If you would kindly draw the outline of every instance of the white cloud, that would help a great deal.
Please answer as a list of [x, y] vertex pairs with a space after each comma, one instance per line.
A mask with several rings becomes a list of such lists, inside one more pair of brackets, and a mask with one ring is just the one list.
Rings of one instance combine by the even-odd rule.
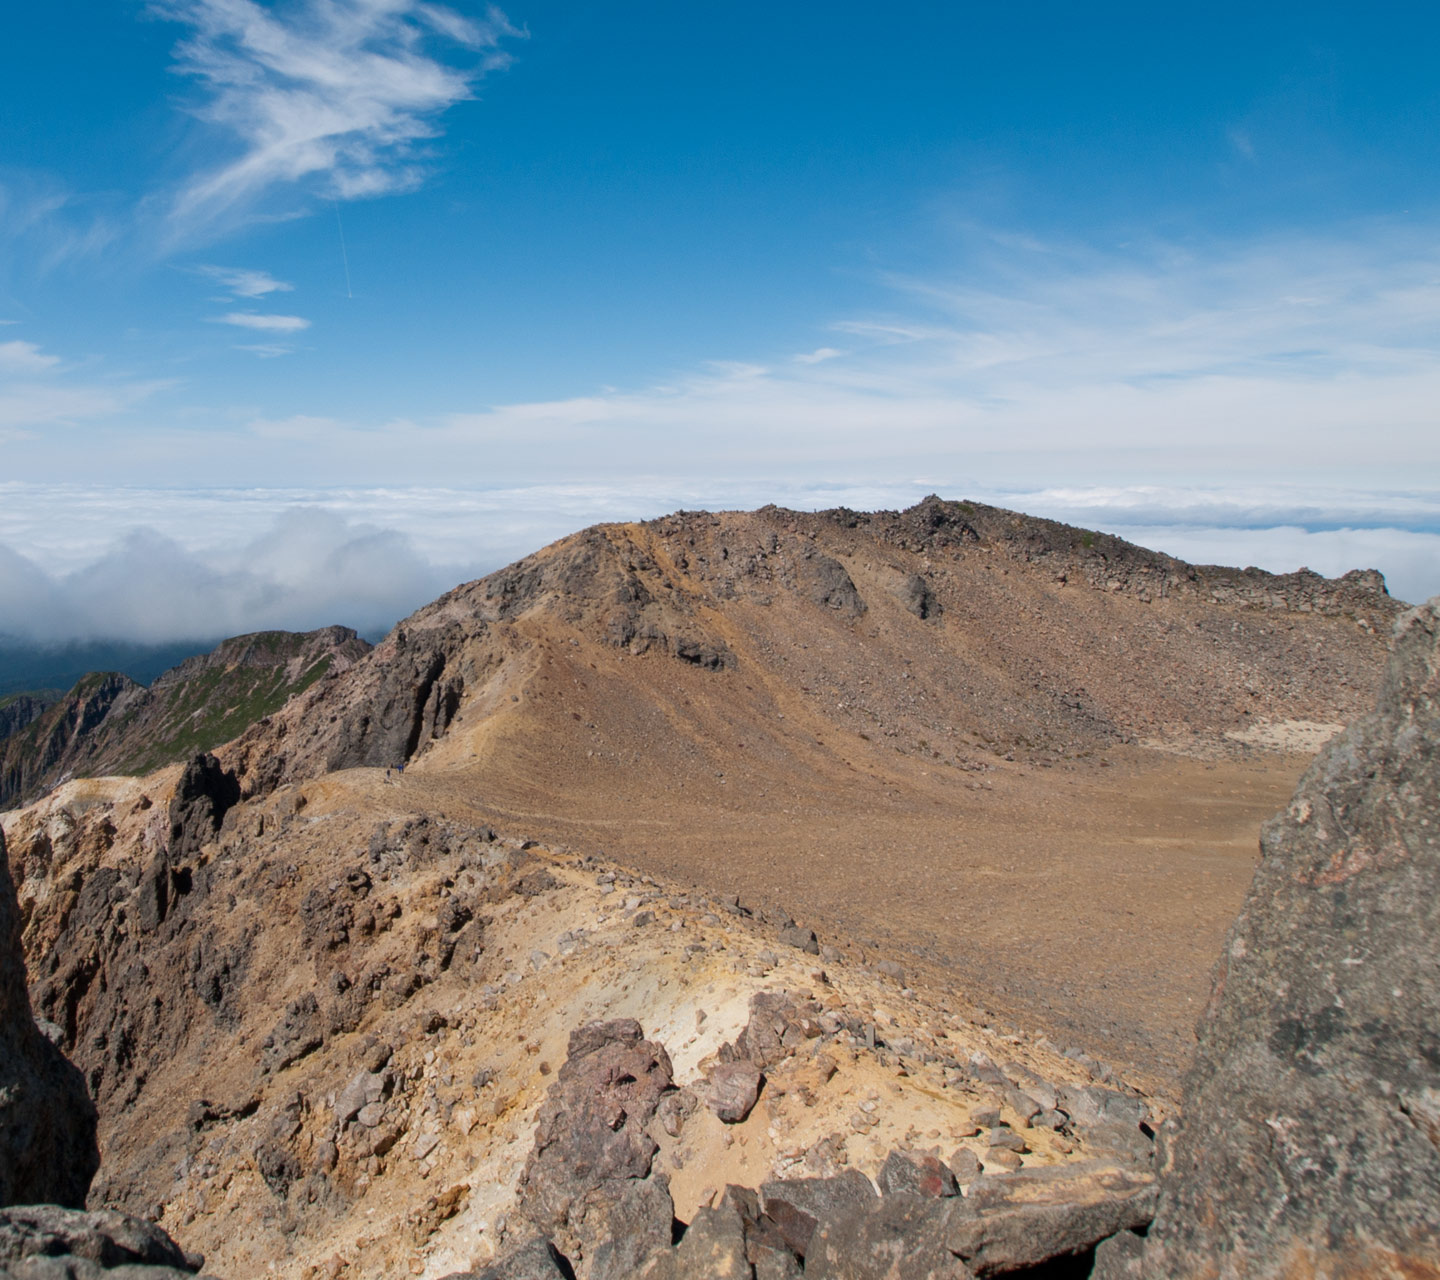
[[796, 362], [807, 365], [817, 364], [840, 357], [845, 353], [840, 350], [832, 347], [821, 347], [809, 353], [797, 354], [793, 358]]
[[135, 527], [102, 549], [95, 558], [67, 573], [49, 573], [33, 560], [0, 543], [0, 632], [36, 641], [109, 638], [151, 643], [172, 640], [208, 640], [259, 629], [308, 629], [339, 621], [366, 631], [381, 630], [451, 584], [397, 532], [356, 524], [324, 511], [296, 507], [278, 514], [271, 525], [240, 546], [199, 552], [147, 526]]
[[295, 288], [292, 284], [277, 280], [266, 272], [242, 268], [231, 268], [209, 265], [196, 268], [197, 273], [213, 280], [232, 296], [237, 298], [254, 299], [276, 292], [290, 292]]
[[263, 359], [270, 359], [277, 358], [294, 353], [295, 347], [279, 344], [237, 344], [235, 349], [249, 352]]
[[[522, 35], [492, 6], [483, 22], [466, 18], [445, 6], [408, 0], [300, 0], [280, 10], [248, 0], [152, 0], [151, 11], [192, 28], [175, 49], [177, 70], [200, 81], [207, 93], [195, 114], [235, 136], [239, 146], [234, 158], [189, 182], [176, 198], [174, 214], [181, 224], [204, 223], [249, 205], [270, 189], [318, 177], [331, 197], [355, 198], [411, 188], [423, 178], [425, 157], [420, 144], [438, 134], [437, 117], [456, 103], [472, 96], [474, 82], [487, 70], [505, 63], [498, 50], [502, 39]], [[435, 39], [471, 51], [466, 65], [454, 65], [427, 51]]]
[[310, 320], [301, 317], [276, 314], [262, 314], [246, 312], [233, 312], [213, 318], [214, 322], [260, 331], [280, 333], [292, 333], [301, 331], [310, 327]]
[[41, 374], [54, 369], [60, 362], [59, 357], [46, 354], [34, 343], [16, 340], [7, 342], [0, 342], [0, 373]]

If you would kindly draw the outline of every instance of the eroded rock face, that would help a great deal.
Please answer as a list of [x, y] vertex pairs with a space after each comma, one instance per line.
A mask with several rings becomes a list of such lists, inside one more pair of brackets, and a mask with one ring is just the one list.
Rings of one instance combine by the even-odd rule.
[[21, 924], [3, 836], [0, 830], [0, 1206], [43, 1202], [82, 1207], [99, 1161], [95, 1135], [96, 1114], [80, 1073], [36, 1027], [28, 996], [21, 940]]
[[1327, 747], [1302, 780], [1288, 809], [1263, 830], [1261, 863], [1219, 965], [1184, 1097], [1182, 1121], [1164, 1180], [1162, 1208], [1143, 1255], [1145, 1276], [1265, 1277], [1299, 1275], [1433, 1276], [1440, 1273], [1440, 861], [1440, 599], [1402, 618], [1378, 706]]

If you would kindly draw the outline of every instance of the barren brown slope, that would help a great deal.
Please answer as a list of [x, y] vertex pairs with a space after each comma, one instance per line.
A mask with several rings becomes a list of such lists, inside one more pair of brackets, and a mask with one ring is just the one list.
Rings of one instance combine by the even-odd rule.
[[1117, 1057], [1170, 1078], [1184, 1060], [1205, 974], [1250, 877], [1258, 821], [1284, 803], [1303, 759], [1255, 750], [1227, 735], [1348, 720], [1371, 701], [1395, 605], [1373, 574], [1339, 580], [1194, 567], [1097, 535], [974, 505], [928, 501], [905, 513], [703, 513], [589, 530], [445, 597], [412, 617], [348, 674], [323, 683], [229, 749], [252, 793], [349, 765], [401, 765], [412, 802], [461, 819], [494, 817], [721, 891], [779, 901], [820, 928], [864, 940], [967, 989], [973, 999], [1087, 1031]]

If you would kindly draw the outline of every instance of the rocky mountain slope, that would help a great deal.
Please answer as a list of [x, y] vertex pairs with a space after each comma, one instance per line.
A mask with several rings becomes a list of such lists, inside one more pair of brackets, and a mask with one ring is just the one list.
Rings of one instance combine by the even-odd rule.
[[147, 689], [119, 673], [92, 673], [64, 695], [37, 707], [35, 698], [13, 700], [31, 714], [0, 740], [0, 808], [23, 803], [64, 778], [143, 773], [227, 741], [332, 670], [341, 672], [370, 649], [347, 628], [333, 627], [309, 633], [264, 632], [228, 640], [209, 653], [188, 659], [160, 676]]
[[[953, 997], [911, 989], [900, 965], [815, 936], [772, 910], [763, 921], [743, 903], [714, 901], [590, 857], [413, 810], [407, 792], [362, 769], [244, 802], [209, 758], [144, 779], [69, 783], [7, 822], [37, 1013], [55, 1023], [99, 1104], [102, 1164], [90, 1202], [152, 1217], [219, 1275], [446, 1275], [502, 1256], [543, 1226], [593, 1280], [631, 1274], [640, 1257], [602, 1249], [628, 1211], [636, 1250], [703, 1214], [726, 1186], [805, 1178], [873, 1179], [897, 1192], [930, 1186], [944, 1194], [1004, 1170], [1027, 1169], [1089, 1206], [1094, 1222], [1054, 1248], [1083, 1252], [1117, 1228], [1144, 1223], [1154, 1208], [1149, 1136], [1168, 1111], [1083, 1051], [970, 1016]], [[649, 1057], [644, 1095], [606, 1093], [627, 1071], [580, 1061], [605, 1046]], [[598, 1161], [586, 1140], [615, 1148]]]
[[[1230, 889], [1254, 864], [1216, 839], [1253, 845], [1249, 816], [1297, 761], [1282, 752], [1372, 698], [1395, 605], [1367, 574], [1334, 581], [1193, 568], [1089, 534], [972, 506], [929, 501], [908, 512], [692, 516], [588, 531], [436, 602], [335, 678], [320, 680], [224, 748], [144, 776], [70, 780], [2, 823], [32, 1004], [83, 1075], [97, 1108], [101, 1166], [90, 1200], [159, 1222], [220, 1275], [553, 1277], [808, 1276], [1087, 1274], [1093, 1255], [1114, 1274], [1240, 1274], [1262, 1227], [1299, 1259], [1357, 1258], [1345, 1232], [1434, 1269], [1429, 1247], [1385, 1234], [1433, 1191], [1433, 1097], [1429, 793], [1434, 752], [1434, 611], [1410, 614], [1380, 715], [1328, 749], [1267, 849], [1256, 893], [1232, 939], [1175, 1143], [1174, 1055], [1133, 1001], [1179, 1019]], [[1060, 1004], [1027, 1021], [995, 995], [1022, 953]], [[0, 1215], [0, 1275], [13, 1237], [31, 1269], [51, 1225]], [[1396, 1213], [1350, 1217], [1325, 1198], [1332, 1177], [1352, 1199], [1392, 1195]], [[1155, 1137], [1166, 1191], [1153, 1247], [1134, 1234], [1156, 1211]], [[1275, 1183], [1244, 1179], [1276, 1141], [1287, 1144]], [[164, 1265], [198, 1268], [159, 1234], [140, 1241]], [[1378, 1165], [1334, 1156], [1389, 1143]], [[54, 1227], [57, 1251], [91, 1227]], [[1413, 928], [1390, 930], [1400, 893]], [[1314, 1083], [1341, 1075], [1345, 1099]]]
[[[1112, 537], [974, 504], [929, 499], [904, 513], [685, 513], [641, 525], [597, 526], [447, 595], [409, 618], [344, 682], [327, 687], [250, 737], [245, 769], [252, 790], [357, 764], [396, 766], [423, 752], [465, 709], [468, 723], [534, 718], [534, 707], [513, 712], [494, 696], [551, 662], [583, 672], [595, 655], [562, 650], [601, 648], [634, 687], [625, 701], [657, 704], [661, 657], [713, 674], [734, 723], [751, 729], [762, 757], [772, 745], [787, 754], [822, 731], [841, 736], [843, 755], [919, 754], [945, 768], [1009, 754], [1050, 762], [1139, 739], [1180, 748], [1208, 746], [1278, 720], [1344, 721], [1367, 705], [1398, 604], [1387, 595], [1378, 573], [1357, 571], [1338, 579], [1192, 566]], [[694, 740], [718, 729], [697, 706], [693, 726], [652, 726]], [[590, 726], [592, 738], [624, 751], [624, 726]], [[800, 726], [770, 723], [800, 712]]]

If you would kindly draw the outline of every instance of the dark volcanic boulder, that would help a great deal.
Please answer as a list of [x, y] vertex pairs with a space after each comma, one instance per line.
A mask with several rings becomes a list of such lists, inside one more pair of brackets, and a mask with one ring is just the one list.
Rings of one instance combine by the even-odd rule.
[[1402, 617], [1378, 706], [1328, 746], [1303, 778], [1288, 809], [1263, 830], [1261, 863], [1216, 972], [1212, 996], [1200, 1026], [1196, 1061], [1185, 1083], [1181, 1122], [1163, 1178], [1161, 1207], [1142, 1260], [1145, 1276], [1434, 1276], [1440, 1273], [1440, 802], [1440, 599]]
[[0, 1206], [48, 1201], [68, 1206], [82, 1207], [98, 1164], [95, 1111], [80, 1073], [36, 1027], [29, 999], [21, 940], [21, 921], [3, 836], [0, 831]]
[[[553, 1239], [571, 1258], [594, 1252], [597, 1246], [626, 1241], [636, 1254], [627, 1261], [632, 1270], [644, 1252], [669, 1245], [673, 1214], [667, 1183], [647, 1179], [658, 1145], [647, 1130], [662, 1096], [673, 1087], [671, 1062], [663, 1045], [645, 1040], [640, 1025], [631, 1018], [587, 1025], [570, 1034], [567, 1059], [537, 1116], [535, 1144], [521, 1179], [520, 1210], [542, 1237]], [[607, 1274], [622, 1275], [610, 1259]]]
[[198, 1256], [186, 1254], [160, 1227], [114, 1211], [83, 1212], [46, 1204], [0, 1210], [0, 1278], [19, 1280], [91, 1280], [111, 1273], [132, 1280], [186, 1280], [204, 1264]]

